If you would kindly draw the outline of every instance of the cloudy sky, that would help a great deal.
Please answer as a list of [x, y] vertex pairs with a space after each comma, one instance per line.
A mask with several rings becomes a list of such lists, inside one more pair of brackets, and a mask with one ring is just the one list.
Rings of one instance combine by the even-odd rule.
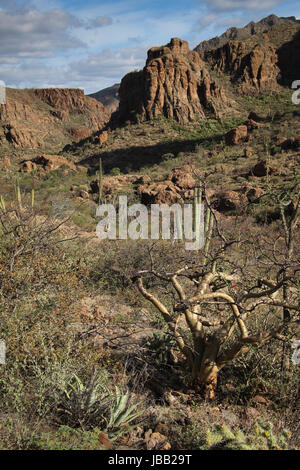
[[189, 41], [191, 48], [195, 47], [201, 40], [210, 38], [224, 32], [230, 26], [243, 26], [252, 20], [256, 21], [272, 13], [282, 16], [295, 16], [300, 19], [300, 0], [123, 0], [34, 0], [25, 2], [21, 0], [0, 0], [0, 78], [7, 86], [19, 88], [32, 87], [68, 87], [83, 88], [87, 94], [117, 83], [127, 72], [144, 67], [147, 49], [152, 46], [165, 44], [173, 37], [179, 37]]

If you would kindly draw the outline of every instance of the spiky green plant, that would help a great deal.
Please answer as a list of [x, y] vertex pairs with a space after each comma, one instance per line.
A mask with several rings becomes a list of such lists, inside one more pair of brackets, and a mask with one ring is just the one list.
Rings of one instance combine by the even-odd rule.
[[104, 421], [104, 415], [109, 406], [111, 399], [109, 392], [105, 384], [105, 377], [97, 372], [95, 367], [88, 383], [84, 383], [75, 373], [65, 389], [63, 389], [63, 396], [58, 411], [62, 422], [72, 427], [80, 427], [84, 430], [90, 427], [95, 426]]
[[67, 386], [63, 391], [63, 397], [58, 411], [60, 415], [60, 420], [65, 424], [72, 427], [80, 427], [84, 430], [90, 429], [96, 426], [105, 430], [112, 441], [131, 429], [127, 426], [142, 413], [135, 410], [139, 403], [130, 404], [130, 397], [129, 392], [122, 392], [117, 386], [113, 392], [107, 388], [105, 377], [97, 372], [95, 367], [88, 383], [84, 383], [75, 373]]
[[134, 428], [135, 426], [128, 427], [130, 423], [135, 420], [141, 415], [141, 411], [137, 411], [138, 402], [130, 405], [130, 396], [128, 391], [124, 393], [117, 387], [115, 389], [115, 396], [113, 401], [111, 404], [109, 414], [109, 419], [105, 430], [112, 441], [116, 439], [126, 432], [127, 432]]

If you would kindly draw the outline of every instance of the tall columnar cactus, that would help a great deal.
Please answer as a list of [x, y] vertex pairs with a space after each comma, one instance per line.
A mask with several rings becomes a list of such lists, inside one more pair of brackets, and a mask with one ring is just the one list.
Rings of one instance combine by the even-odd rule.
[[197, 186], [194, 190], [193, 209], [193, 231], [196, 233], [200, 231], [200, 220], [199, 216], [200, 206], [202, 202], [202, 188]]
[[16, 199], [20, 210], [21, 208], [22, 210], [22, 202], [20, 186], [18, 178], [17, 177], [15, 185], [15, 189]]
[[98, 201], [99, 205], [102, 203], [103, 193], [103, 173], [102, 160], [100, 157], [99, 162], [99, 168], [98, 179], [99, 193], [99, 197]]
[[[207, 255], [209, 250], [212, 233], [214, 224], [214, 220], [213, 215], [209, 207], [207, 207], [206, 212], [204, 226], [204, 238], [205, 242], [204, 247], [204, 251], [203, 264], [206, 264], [207, 260]], [[199, 215], [200, 207], [202, 203], [202, 186], [194, 188], [193, 209], [193, 229], [194, 233], [200, 232], [200, 219]]]
[[208, 251], [209, 253], [210, 242], [212, 235], [214, 224], [214, 218], [212, 213], [209, 207], [207, 207], [205, 219], [204, 230], [204, 239], [205, 237], [204, 251], [203, 264], [207, 264], [207, 259]]
[[34, 177], [32, 177], [32, 182], [31, 197], [31, 206], [32, 210], [34, 208], [35, 200], [35, 192], [34, 181]]

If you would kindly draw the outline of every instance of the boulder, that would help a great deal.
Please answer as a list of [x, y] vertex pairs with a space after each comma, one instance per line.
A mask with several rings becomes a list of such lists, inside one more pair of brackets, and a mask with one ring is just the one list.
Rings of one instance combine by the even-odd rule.
[[248, 129], [246, 125], [239, 125], [233, 129], [228, 132], [225, 136], [225, 142], [227, 146], [235, 145], [243, 143], [247, 140], [248, 133]]
[[265, 177], [268, 173], [270, 174], [274, 173], [274, 167], [273, 169], [272, 165], [268, 164], [266, 160], [262, 160], [255, 165], [252, 170], [252, 174], [257, 177]]
[[21, 170], [28, 172], [40, 168], [47, 172], [51, 171], [56, 170], [64, 166], [68, 169], [76, 171], [76, 165], [69, 161], [63, 156], [51, 155], [44, 154], [31, 160], [25, 161], [22, 165]]
[[104, 130], [106, 131], [101, 132], [101, 133], [98, 138], [99, 142], [100, 147], [101, 146], [108, 140], [109, 136], [108, 131]]
[[246, 208], [248, 203], [248, 198], [243, 192], [233, 191], [222, 192], [216, 193], [212, 199], [214, 200], [213, 207], [218, 211], [222, 213], [230, 211], [240, 211]]
[[253, 129], [258, 129], [263, 127], [263, 124], [256, 121], [252, 119], [248, 119], [245, 123], [245, 124], [247, 127], [248, 131], [255, 130]]
[[168, 176], [168, 180], [172, 181], [175, 185], [181, 189], [192, 189], [195, 187], [196, 183], [195, 176], [197, 175], [197, 171], [194, 167], [187, 165], [185, 165], [185, 166], [172, 169]]
[[154, 432], [153, 433], [151, 429], [145, 433], [145, 441], [147, 450], [170, 450], [171, 446], [166, 436], [163, 435], [158, 432]]
[[256, 187], [252, 187], [254, 188], [247, 188], [246, 193], [247, 199], [248, 197], [249, 202], [253, 202], [257, 200], [262, 197], [265, 193], [265, 192], [262, 188]]
[[171, 205], [178, 202], [182, 202], [182, 197], [180, 192], [180, 188], [176, 186], [170, 181], [164, 181], [157, 183], [152, 183], [147, 185], [143, 185], [138, 188], [138, 193], [141, 197], [141, 203], [146, 205], [153, 204], [166, 204]]
[[253, 156], [254, 154], [254, 149], [253, 151], [252, 147], [245, 147], [244, 150], [244, 156], [245, 158], [249, 158]]
[[76, 142], [86, 139], [92, 135], [92, 131], [89, 128], [85, 127], [81, 127], [77, 128], [70, 128], [68, 131], [73, 138]]
[[35, 170], [37, 169], [37, 164], [30, 160], [29, 160], [22, 162], [21, 171], [22, 171], [26, 173], [30, 173]]

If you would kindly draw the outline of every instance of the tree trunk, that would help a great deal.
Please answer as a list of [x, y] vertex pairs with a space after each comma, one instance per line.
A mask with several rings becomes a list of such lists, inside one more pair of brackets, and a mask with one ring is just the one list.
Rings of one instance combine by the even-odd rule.
[[199, 392], [203, 394], [205, 398], [209, 399], [213, 399], [215, 395], [216, 388], [219, 369], [216, 363], [217, 354], [218, 354], [219, 345], [215, 343], [207, 343], [201, 361], [200, 370], [193, 370], [193, 376], [195, 387]]

